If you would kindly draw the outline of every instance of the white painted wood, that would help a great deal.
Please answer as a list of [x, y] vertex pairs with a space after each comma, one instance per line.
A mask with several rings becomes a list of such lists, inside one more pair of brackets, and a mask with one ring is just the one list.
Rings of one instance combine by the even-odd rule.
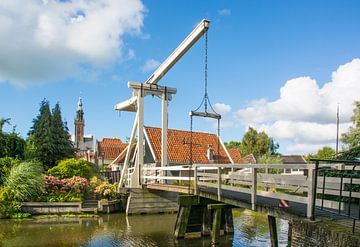
[[[143, 179], [155, 179], [170, 180], [187, 180], [188, 182], [189, 178], [189, 177], [183, 177], [175, 176], [177, 177], [165, 176], [143, 176]], [[194, 177], [190, 177], [190, 181], [191, 180], [194, 180]]]
[[131, 183], [134, 188], [140, 188], [141, 186], [141, 182], [140, 182], [142, 174], [142, 170], [144, 162], [144, 110], [144, 101], [143, 92], [140, 90], [138, 90], [138, 115], [139, 113], [138, 122], [138, 135], [137, 156], [137, 161], [135, 164], [135, 169], [133, 175], [131, 179], [132, 179]]
[[209, 26], [209, 21], [204, 19], [193, 29], [193, 30], [182, 42], [167, 59], [163, 62], [147, 80], [146, 83], [153, 84], [157, 84], [157, 83], [176, 63], [193, 45], [193, 44], [197, 42], [204, 33], [208, 30]]
[[139, 118], [138, 112], [135, 117], [135, 118], [131, 134], [125, 159], [124, 165], [122, 170], [120, 179], [118, 187], [119, 189], [123, 186], [124, 182], [125, 176], [126, 175], [130, 159], [131, 153], [131, 147], [134, 142], [135, 134], [137, 130], [138, 124], [138, 116]]
[[265, 191], [257, 190], [257, 194], [261, 196], [273, 198], [278, 199], [286, 200], [294, 202], [303, 203], [307, 203], [307, 197], [294, 195], [287, 194], [275, 192], [269, 192]]
[[255, 168], [252, 168], [252, 179], [251, 194], [251, 198], [252, 210], [256, 210], [256, 202], [257, 186], [257, 168], [253, 167]]
[[195, 167], [194, 170], [194, 194], [197, 195], [198, 195], [198, 180], [197, 171], [197, 167]]
[[312, 211], [313, 197], [316, 196], [313, 192], [314, 188], [313, 180], [314, 178], [314, 165], [309, 165], [308, 174], [308, 187], [307, 204], [307, 218], [312, 218]]
[[218, 175], [217, 182], [218, 185], [217, 190], [218, 201], [222, 200], [221, 199], [221, 181], [222, 183], [221, 178], [221, 169], [222, 168], [218, 167], [217, 174]]
[[[166, 97], [165, 93], [162, 97], [162, 134], [161, 157], [161, 165], [162, 167], [166, 167], [168, 165], [167, 154], [167, 142], [168, 122], [168, 102], [166, 98]], [[163, 177], [165, 174], [164, 170], [161, 174]]]

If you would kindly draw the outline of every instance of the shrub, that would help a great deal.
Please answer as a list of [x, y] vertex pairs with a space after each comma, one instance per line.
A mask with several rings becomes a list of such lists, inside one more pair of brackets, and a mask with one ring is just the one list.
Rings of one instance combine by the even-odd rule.
[[6, 179], [10, 173], [11, 168], [20, 163], [21, 162], [17, 159], [9, 157], [3, 157], [5, 158], [0, 158], [0, 186], [2, 186], [5, 182]]
[[70, 178], [74, 176], [78, 176], [83, 177], [89, 179], [96, 174], [97, 170], [97, 169], [96, 165], [83, 159], [78, 159], [70, 158], [72, 159], [67, 159], [60, 161], [60, 163], [56, 166], [48, 170], [48, 173], [53, 176], [63, 179], [66, 178]]
[[113, 200], [118, 198], [117, 187], [117, 183], [113, 184], [111, 184], [107, 181], [105, 181], [96, 187], [96, 188], [94, 192], [102, 198], [109, 200]]
[[22, 162], [15, 166], [11, 168], [9, 175], [4, 184], [4, 188], [5, 197], [10, 201], [15, 201], [19, 202], [26, 201], [30, 201], [36, 198], [41, 194], [43, 182], [41, 177], [42, 171], [42, 164], [38, 162], [33, 161], [29, 162]]
[[84, 178], [78, 177], [80, 176], [75, 176], [71, 178], [61, 180], [55, 177], [51, 176], [44, 176], [44, 193], [40, 200], [52, 202], [76, 202], [80, 201], [84, 194], [89, 188], [89, 182]]

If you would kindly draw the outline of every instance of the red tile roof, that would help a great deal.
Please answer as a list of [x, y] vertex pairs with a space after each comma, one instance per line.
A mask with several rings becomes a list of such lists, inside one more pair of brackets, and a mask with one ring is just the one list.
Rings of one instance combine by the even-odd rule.
[[104, 159], [115, 159], [127, 146], [127, 144], [122, 142], [120, 139], [114, 138], [103, 138], [103, 140], [97, 142], [97, 152], [98, 150], [100, 156], [102, 157], [102, 151], [104, 154]]
[[244, 162], [241, 156], [240, 150], [237, 148], [227, 148], [227, 150], [231, 158], [235, 164], [239, 164], [244, 163]]
[[[171, 163], [190, 163], [190, 131], [186, 131], [169, 129], [168, 132], [168, 161]], [[214, 150], [214, 162], [218, 163], [217, 161], [218, 147], [218, 139], [217, 135], [213, 134], [197, 132], [193, 132], [192, 151], [193, 163], [210, 163], [207, 157], [207, 152], [209, 145], [212, 145]], [[161, 128], [149, 127], [145, 127], [146, 133], [149, 139], [150, 144], [155, 154], [157, 161], [161, 160]], [[223, 146], [220, 142], [220, 156], [219, 163], [228, 163], [232, 163], [231, 162], [223, 147]]]

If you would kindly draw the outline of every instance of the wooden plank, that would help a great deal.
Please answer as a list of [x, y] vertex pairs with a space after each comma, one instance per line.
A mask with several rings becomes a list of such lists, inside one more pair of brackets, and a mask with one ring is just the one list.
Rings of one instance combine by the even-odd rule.
[[306, 169], [313, 168], [314, 166], [314, 164], [192, 164], [195, 166], [202, 167], [206, 166], [207, 167], [212, 167], [231, 168], [236, 168], [240, 169], [249, 168], [266, 168], [285, 169]]
[[143, 179], [152, 179], [157, 180], [155, 179], [164, 180], [183, 180], [181, 181], [187, 180], [187, 182], [190, 178], [190, 180], [194, 180], [194, 178], [192, 177], [188, 178], [190, 177], [187, 177], [183, 176], [185, 177], [169, 176], [143, 176]]
[[294, 195], [287, 194], [275, 192], [269, 192], [265, 191], [257, 190], [257, 194], [261, 196], [278, 199], [286, 200], [294, 202], [303, 203], [307, 203], [307, 197]]
[[257, 187], [257, 168], [252, 168], [252, 177], [251, 194], [251, 198], [252, 210], [255, 210], [256, 208], [256, 203]]

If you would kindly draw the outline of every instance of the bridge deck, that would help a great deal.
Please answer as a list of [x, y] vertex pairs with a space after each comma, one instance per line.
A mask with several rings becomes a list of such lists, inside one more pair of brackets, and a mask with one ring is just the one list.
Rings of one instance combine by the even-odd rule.
[[[256, 211], [266, 213], [271, 215], [289, 220], [296, 219], [302, 219], [306, 218], [307, 206], [305, 203], [290, 202], [288, 208], [280, 208], [278, 199], [260, 196], [257, 196]], [[251, 195], [246, 193], [230, 191], [223, 189], [221, 191], [221, 202], [237, 207], [245, 208], [251, 210]], [[332, 220], [336, 220], [337, 223], [342, 225], [351, 231], [352, 222], [349, 218], [316, 208], [315, 211], [316, 219], [323, 219], [327, 218]], [[193, 189], [186, 186], [179, 186], [163, 184], [148, 184], [147, 188], [151, 190], [162, 190], [186, 194], [193, 194]], [[217, 190], [214, 188], [206, 188], [199, 186], [199, 196], [214, 200], [218, 200], [217, 195]], [[356, 227], [356, 232], [360, 234], [360, 222], [357, 220]]]

